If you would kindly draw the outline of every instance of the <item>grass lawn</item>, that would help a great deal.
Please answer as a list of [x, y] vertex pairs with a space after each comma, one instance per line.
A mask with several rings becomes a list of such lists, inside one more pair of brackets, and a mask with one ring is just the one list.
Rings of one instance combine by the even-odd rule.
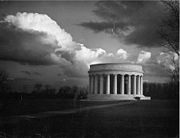
[[[111, 107], [89, 110], [84, 111], [72, 114], [60, 115], [44, 118], [26, 119], [0, 124], [0, 131], [15, 137], [40, 137], [50, 138], [73, 137], [78, 137], [82, 138], [86, 137], [93, 138], [95, 137], [100, 138], [138, 138], [165, 138], [178, 137], [179, 125], [179, 114], [178, 116], [179, 109], [177, 101], [155, 100], [149, 101], [138, 101], [132, 104], [123, 105], [119, 105]], [[71, 108], [72, 102], [68, 101], [64, 102], [65, 105], [59, 105], [60, 101], [49, 101], [51, 109], [64, 109]], [[82, 106], [86, 106], [113, 103], [111, 102], [80, 102], [76, 104], [77, 107]], [[33, 105], [33, 107], [41, 109], [40, 106], [40, 102], [37, 106]], [[26, 113], [31, 112], [26, 109]], [[46, 108], [49, 108], [48, 103]], [[60, 106], [59, 108], [55, 106]]]
[[[71, 100], [53, 99], [25, 99], [21, 101], [13, 100], [6, 101], [6, 102], [4, 105], [0, 106], [1, 116], [5, 116], [20, 115], [32, 114], [41, 112], [52, 111], [65, 110], [78, 108], [97, 105], [111, 104], [115, 103], [119, 103], [119, 101], [103, 101], [105, 102], [97, 101], [77, 101]], [[123, 102], [129, 102], [127, 101], [120, 101]]]

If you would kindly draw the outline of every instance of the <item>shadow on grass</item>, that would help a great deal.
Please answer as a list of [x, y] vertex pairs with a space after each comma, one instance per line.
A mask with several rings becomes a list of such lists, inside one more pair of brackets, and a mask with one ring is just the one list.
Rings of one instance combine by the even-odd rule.
[[139, 101], [133, 104], [112, 107], [99, 109], [89, 110], [84, 111], [73, 114], [62, 115], [58, 115], [53, 117], [49, 117], [45, 118], [20, 120], [16, 122], [7, 123], [0, 126], [0, 131], [15, 137], [21, 138], [28, 137], [48, 137], [52, 138], [67, 137], [87, 137], [91, 138], [97, 137], [97, 138], [101, 137], [114, 138], [112, 137], [132, 138], [136, 137], [139, 138], [143, 137], [146, 138], [150, 137], [155, 138], [159, 138], [174, 137], [178, 135], [178, 124], [179, 120], [178, 111], [178, 102], [161, 100], [162, 101]]

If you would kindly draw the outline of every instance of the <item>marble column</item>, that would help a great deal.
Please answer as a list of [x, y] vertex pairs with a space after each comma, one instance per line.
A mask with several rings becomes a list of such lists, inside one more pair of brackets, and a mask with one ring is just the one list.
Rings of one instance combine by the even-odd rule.
[[91, 76], [89, 74], [89, 95], [91, 92], [90, 86], [91, 84]]
[[138, 95], [138, 76], [136, 76], [136, 95]]
[[132, 94], [131, 93], [131, 75], [128, 75], [128, 95]]
[[94, 75], [92, 75], [92, 88], [91, 91], [92, 89], [92, 94], [94, 94]]
[[93, 75], [91, 75], [91, 81], [90, 79], [91, 83], [90, 88], [92, 90], [90, 91], [92, 95], [93, 93]]
[[134, 89], [133, 87], [134, 91], [133, 89], [133, 94], [136, 95], [136, 76], [135, 74], [133, 78], [134, 84]]
[[140, 75], [138, 78], [138, 95], [140, 95], [141, 88], [140, 79]]
[[113, 94], [117, 94], [117, 74], [114, 74], [114, 89]]
[[124, 75], [121, 75], [121, 94], [124, 95]]
[[92, 81], [92, 76], [90, 74], [89, 76], [89, 94], [91, 94], [92, 89], [91, 88], [92, 82], [91, 79]]
[[141, 76], [141, 95], [143, 95], [143, 76]]
[[110, 74], [107, 74], [106, 85], [106, 94], [110, 94]]
[[100, 94], [103, 94], [103, 75], [100, 75]]
[[95, 75], [95, 78], [94, 83], [95, 81], [94, 88], [94, 94], [98, 94], [98, 77], [99, 76]]

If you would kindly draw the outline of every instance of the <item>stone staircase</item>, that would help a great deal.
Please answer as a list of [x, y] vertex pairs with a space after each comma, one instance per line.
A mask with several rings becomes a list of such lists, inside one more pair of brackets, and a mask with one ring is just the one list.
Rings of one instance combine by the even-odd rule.
[[121, 95], [107, 94], [109, 95], [103, 94], [89, 94], [87, 100], [94, 101], [107, 101], [122, 100], [150, 100], [150, 97], [146, 97], [143, 95], [134, 95], [136, 96], [132, 95]]

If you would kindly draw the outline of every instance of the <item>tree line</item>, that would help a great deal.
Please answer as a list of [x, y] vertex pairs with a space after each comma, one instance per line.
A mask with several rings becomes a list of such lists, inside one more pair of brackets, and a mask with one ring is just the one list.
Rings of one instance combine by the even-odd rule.
[[[68, 86], [64, 86], [58, 89], [58, 90], [49, 85], [43, 85], [39, 83], [35, 84], [33, 89], [31, 93], [27, 93], [26, 90], [20, 92], [18, 91], [13, 90], [8, 84], [7, 76], [9, 76], [4, 72], [0, 72], [0, 99], [18, 99], [22, 100], [24, 98], [53, 98], [72, 99], [86, 99], [87, 97], [88, 91], [88, 87], [83, 87], [71, 86], [73, 87]], [[153, 99], [178, 99], [179, 97], [179, 81], [173, 82], [175, 81], [171, 81], [167, 83], [147, 83], [147, 82], [143, 84], [143, 92], [145, 96], [149, 96]]]
[[[68, 86], [64, 86], [60, 88], [57, 91], [56, 89], [49, 86], [49, 85], [35, 84], [34, 87], [33, 91], [30, 93], [25, 92], [27, 91], [21, 92], [16, 91], [10, 90], [12, 91], [6, 91], [6, 89], [1, 89], [0, 94], [0, 99], [16, 99], [21, 100], [25, 98], [40, 98], [44, 99], [49, 98], [71, 99], [79, 100], [80, 99], [86, 99], [88, 94], [88, 87], [83, 87], [71, 86], [73, 87]], [[145, 82], [143, 85], [143, 93], [145, 96], [149, 96], [153, 99], [178, 99], [179, 97], [179, 84], [177, 83], [149, 83]]]
[[50, 85], [43, 85], [38, 83], [34, 85], [34, 88], [31, 93], [27, 93], [26, 91], [20, 91], [22, 92], [10, 90], [6, 91], [8, 89], [0, 89], [0, 99], [4, 99], [2, 100], [8, 99], [12, 99], [21, 100], [26, 98], [31, 99], [31, 98], [33, 99], [37, 98], [38, 99], [52, 99], [56, 98], [65, 99], [74, 99], [76, 100], [83, 99], [87, 98], [88, 90], [89, 89], [85, 87], [71, 86], [73, 87], [68, 86], [64, 86], [58, 89], [58, 90], [49, 86]]
[[143, 93], [145, 96], [149, 96], [153, 99], [178, 99], [179, 97], [179, 83], [170, 82], [168, 83], [147, 83], [147, 82], [143, 84]]

